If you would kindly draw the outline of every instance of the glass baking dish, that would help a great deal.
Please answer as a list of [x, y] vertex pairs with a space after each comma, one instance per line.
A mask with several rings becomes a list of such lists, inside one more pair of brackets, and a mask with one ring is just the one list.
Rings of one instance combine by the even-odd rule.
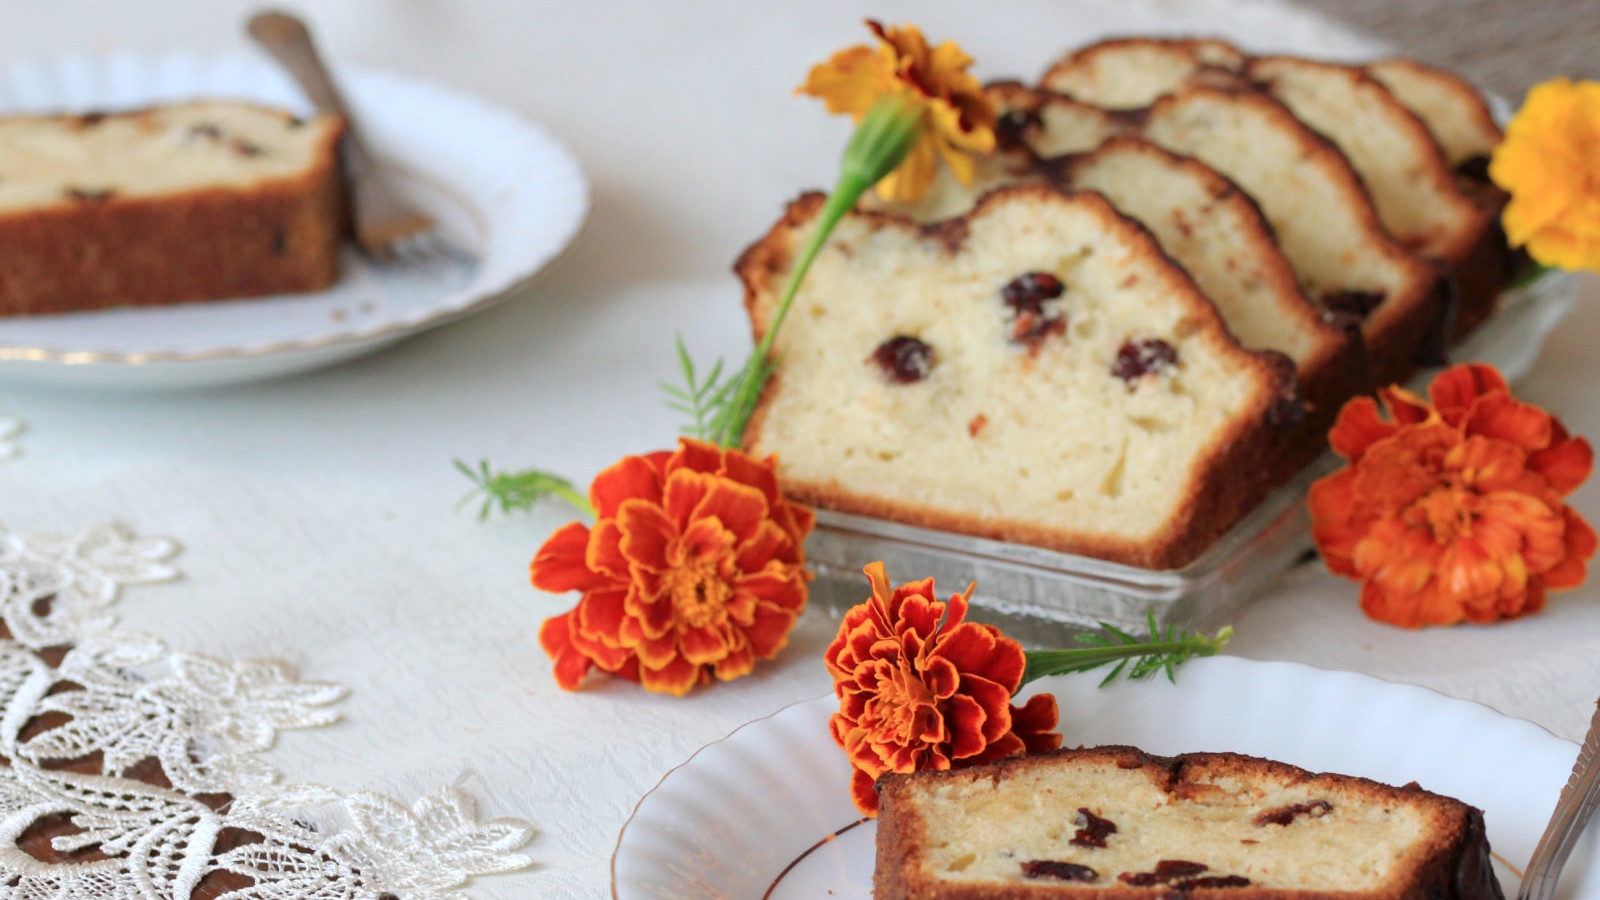
[[[1272, 493], [1197, 559], [1181, 569], [1154, 571], [1026, 545], [990, 540], [822, 509], [806, 550], [815, 576], [811, 602], [835, 617], [867, 596], [867, 584], [861, 568], [872, 561], [883, 560], [894, 583], [934, 576], [941, 596], [956, 592], [975, 582], [973, 618], [995, 624], [1027, 645], [1059, 645], [1102, 621], [1143, 634], [1150, 613], [1158, 623], [1210, 631], [1229, 623], [1240, 608], [1313, 550], [1304, 495], [1312, 482], [1341, 464], [1330, 452]], [[1548, 271], [1526, 286], [1506, 292], [1495, 315], [1450, 351], [1453, 362], [1478, 361], [1494, 364], [1513, 382], [1531, 369], [1546, 336], [1570, 310], [1578, 293], [1578, 278], [1570, 273]], [[1436, 372], [1428, 371], [1415, 378], [1411, 386], [1421, 391]]]

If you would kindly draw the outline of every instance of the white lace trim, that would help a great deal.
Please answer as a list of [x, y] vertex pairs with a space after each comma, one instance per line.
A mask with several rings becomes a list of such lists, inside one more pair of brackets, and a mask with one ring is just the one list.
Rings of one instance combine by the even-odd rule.
[[[280, 784], [280, 774], [259, 757], [283, 730], [327, 725], [339, 717], [330, 707], [347, 693], [340, 685], [299, 681], [292, 667], [278, 659], [227, 660], [173, 652], [157, 638], [117, 631], [110, 611], [122, 586], [174, 579], [175, 541], [136, 537], [117, 526], [100, 526], [73, 536], [10, 534], [0, 527], [0, 618], [12, 636], [0, 642], [0, 755], [10, 762], [0, 772], [0, 900], [150, 900], [188, 897], [201, 880], [220, 872], [247, 887], [227, 896], [256, 900], [376, 900], [387, 895], [426, 900], [456, 897], [471, 876], [526, 868], [533, 860], [519, 851], [534, 833], [528, 823], [511, 819], [478, 821], [472, 796], [449, 785], [409, 805], [372, 792], [343, 795], [319, 784]], [[38, 822], [67, 814], [79, 832], [55, 837], [50, 844], [59, 854], [98, 850], [86, 861], [44, 863], [18, 843]], [[81, 774], [51, 766], [100, 753], [102, 774]], [[131, 769], [148, 772], [154, 759], [171, 788], [134, 778]], [[45, 714], [55, 727], [26, 726]]]
[[0, 415], [0, 460], [8, 459], [20, 455], [21, 451], [19, 437], [25, 427], [23, 420], [14, 416]]

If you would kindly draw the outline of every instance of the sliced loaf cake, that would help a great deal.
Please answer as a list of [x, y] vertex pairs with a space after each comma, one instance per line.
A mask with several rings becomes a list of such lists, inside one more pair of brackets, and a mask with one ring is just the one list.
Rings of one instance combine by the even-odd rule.
[[[968, 215], [929, 226], [885, 212], [856, 211], [842, 221], [808, 274], [774, 347], [774, 373], [745, 437], [752, 452], [777, 454], [786, 491], [804, 502], [936, 528], [1054, 548], [1152, 568], [1178, 567], [1192, 559], [1263, 496], [1270, 483], [1269, 460], [1294, 403], [1292, 367], [1284, 357], [1243, 349], [1187, 274], [1165, 257], [1149, 234], [1096, 194], [1067, 195], [1044, 184], [991, 191]], [[797, 253], [811, 231], [823, 197], [806, 194], [738, 263], [754, 331], [763, 334]]]
[[1239, 900], [1503, 900], [1492, 868], [1482, 814], [1467, 804], [1411, 786], [1396, 788], [1358, 777], [1312, 773], [1291, 765], [1238, 754], [1201, 752], [1163, 759], [1126, 746], [1051, 752], [956, 770], [885, 775], [877, 784], [880, 796], [874, 893], [875, 900], [979, 900], [983, 898], [1089, 898], [1115, 900], [1179, 897], [1227, 897]]
[[1293, 267], [1303, 293], [1326, 310], [1360, 318], [1375, 379], [1382, 383], [1403, 380], [1423, 361], [1438, 354], [1446, 310], [1437, 267], [1406, 249], [1385, 232], [1361, 180], [1339, 151], [1275, 100], [1259, 92], [1190, 86], [1162, 96], [1151, 106], [1134, 114], [1117, 114], [1048, 91], [1038, 94], [1033, 125], [1023, 133], [1035, 152], [1046, 158], [1081, 152], [1099, 145], [1110, 127], [1136, 134], [1175, 153], [1193, 157], [1231, 179], [1254, 199], [1275, 233], [1280, 248]]
[[[1084, 101], [1119, 108], [1143, 107], [1187, 85], [1202, 84], [1258, 88], [1286, 105], [1301, 120], [1336, 145], [1362, 179], [1387, 230], [1410, 249], [1449, 265], [1461, 314], [1455, 333], [1464, 333], [1487, 317], [1506, 282], [1507, 263], [1503, 240], [1495, 224], [1504, 199], [1458, 180], [1439, 134], [1447, 134], [1457, 146], [1482, 152], [1498, 138], [1481, 96], [1454, 76], [1415, 63], [1391, 62], [1364, 68], [1286, 56], [1251, 57], [1222, 41], [1188, 39], [1125, 39], [1101, 42], [1064, 57], [1048, 70], [1041, 84]], [[1482, 166], [1474, 161], [1464, 167], [1470, 174]]]

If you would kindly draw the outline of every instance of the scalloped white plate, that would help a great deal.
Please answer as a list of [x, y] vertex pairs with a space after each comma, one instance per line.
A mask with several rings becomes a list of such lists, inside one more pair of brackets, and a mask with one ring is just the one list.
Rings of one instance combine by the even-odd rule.
[[[1448, 698], [1427, 689], [1296, 664], [1222, 657], [1192, 661], [1179, 670], [1176, 685], [1162, 680], [1097, 688], [1099, 673], [1048, 678], [1029, 687], [1056, 693], [1067, 745], [1128, 743], [1165, 756], [1190, 751], [1236, 751], [1285, 761], [1313, 770], [1364, 776], [1396, 785], [1416, 780], [1428, 789], [1459, 798], [1483, 809], [1495, 856], [1520, 868], [1530, 856], [1576, 757], [1578, 747], [1526, 721], [1508, 718], [1476, 703]], [[826, 723], [837, 702], [829, 696], [787, 707], [701, 749], [644, 797], [621, 832], [612, 863], [613, 896], [621, 900], [867, 900], [870, 896], [876, 826], [860, 820], [848, 797], [849, 766], [829, 736]], [[1600, 898], [1599, 842], [1592, 829], [1572, 857], [1559, 898]], [[1497, 861], [1503, 889], [1514, 897], [1518, 876]]]
[[[589, 209], [587, 181], [572, 154], [534, 121], [466, 94], [403, 76], [355, 67], [340, 67], [336, 74], [367, 141], [407, 195], [439, 220], [450, 242], [471, 252], [477, 260], [442, 258], [423, 267], [385, 268], [347, 251], [341, 282], [321, 293], [159, 307], [32, 317], [0, 317], [0, 378], [112, 388], [200, 386], [274, 377], [339, 362], [489, 306], [534, 276], [574, 239]], [[0, 113], [111, 110], [200, 97], [246, 98], [305, 113], [309, 108], [289, 79], [262, 58], [173, 55], [80, 57], [0, 65]]]

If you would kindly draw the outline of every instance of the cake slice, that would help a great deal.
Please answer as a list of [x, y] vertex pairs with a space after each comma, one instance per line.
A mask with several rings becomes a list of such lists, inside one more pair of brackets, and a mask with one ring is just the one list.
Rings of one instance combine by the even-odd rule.
[[1176, 156], [1140, 138], [1115, 137], [1092, 152], [1056, 160], [1057, 183], [1077, 190], [1093, 190], [1110, 200], [1118, 211], [1139, 221], [1156, 237], [1164, 252], [1182, 266], [1216, 307], [1230, 330], [1247, 348], [1281, 351], [1295, 364], [1304, 419], [1287, 436], [1276, 461], [1283, 476], [1291, 475], [1326, 450], [1326, 434], [1343, 402], [1371, 388], [1370, 367], [1360, 330], [1351, 318], [1319, 309], [1302, 294], [1294, 273], [1257, 205], [1231, 181], [1196, 159]]
[[1488, 158], [1503, 138], [1503, 134], [1482, 94], [1464, 80], [1448, 72], [1406, 59], [1392, 59], [1369, 64], [1365, 68], [1367, 72], [1382, 83], [1424, 122], [1444, 152], [1450, 166], [1486, 169]]
[[337, 279], [343, 224], [337, 150], [344, 123], [336, 116], [302, 120], [287, 113], [239, 102], [198, 101], [127, 112], [68, 116], [23, 116], [0, 119], [0, 315], [57, 313], [127, 305], [139, 306], [320, 290]]
[[[1444, 262], [1452, 273], [1461, 314], [1456, 333], [1464, 333], [1488, 316], [1507, 280], [1504, 241], [1495, 224], [1504, 199], [1473, 184], [1462, 184], [1453, 166], [1475, 175], [1483, 161], [1499, 137], [1481, 97], [1454, 76], [1415, 63], [1393, 62], [1361, 67], [1283, 56], [1250, 57], [1223, 41], [1187, 39], [1125, 39], [1101, 42], [1069, 55], [1049, 68], [1041, 84], [1081, 100], [1115, 108], [1141, 107], [1193, 84], [1250, 86], [1267, 92], [1339, 149], [1364, 182], [1384, 227], [1410, 250]], [[1462, 157], [1455, 162], [1436, 136], [1446, 134]]]
[[1447, 308], [1438, 268], [1409, 251], [1386, 233], [1360, 178], [1336, 148], [1297, 119], [1287, 108], [1263, 93], [1188, 86], [1135, 114], [1115, 114], [1054, 93], [1040, 92], [1035, 124], [1024, 133], [1037, 154], [1047, 157], [1083, 152], [1103, 142], [1107, 121], [1173, 152], [1197, 159], [1229, 178], [1251, 196], [1267, 220], [1305, 295], [1324, 309], [1360, 319], [1375, 378], [1380, 384], [1404, 380], [1421, 362], [1438, 356]]
[[[1056, 123], [1058, 129], [1084, 136], [1084, 145], [1112, 136], [1092, 152], [1068, 154], [1042, 164], [1013, 148], [979, 160], [973, 181], [964, 186], [942, 170], [929, 194], [916, 203], [874, 204], [925, 223], [968, 212], [982, 194], [1003, 184], [1045, 180], [1065, 189], [1095, 191], [1111, 201], [1119, 213], [1135, 219], [1155, 236], [1163, 251], [1188, 272], [1221, 315], [1229, 330], [1248, 348], [1283, 352], [1295, 365], [1305, 420], [1284, 434], [1285, 446], [1275, 456], [1284, 477], [1293, 473], [1326, 449], [1325, 435], [1342, 403], [1371, 387], [1370, 369], [1360, 331], [1349, 317], [1319, 309], [1302, 294], [1290, 266], [1256, 204], [1232, 182], [1203, 163], [1168, 152], [1140, 138], [1114, 135], [1124, 126], [1102, 109], [1067, 103], [1052, 114], [1076, 116], [1074, 124]], [[1001, 108], [1027, 116], [1037, 95], [1008, 83], [988, 87]], [[1027, 127], [1018, 124], [1006, 143], [1026, 143]]]
[[[786, 491], [805, 503], [950, 531], [1041, 546], [1152, 568], [1178, 567], [1192, 559], [1263, 496], [1270, 483], [1270, 456], [1293, 406], [1292, 368], [1282, 356], [1243, 349], [1187, 275], [1164, 256], [1150, 235], [1095, 194], [1067, 195], [1043, 184], [992, 191], [966, 216], [927, 226], [889, 213], [857, 211], [845, 217], [816, 259], [775, 342], [772, 376], [745, 436], [748, 450], [776, 454]], [[813, 193], [801, 198], [737, 263], [755, 336], [765, 333], [778, 295], [824, 199]]]
[[1283, 763], [1230, 753], [1196, 753], [1167, 758], [1115, 746], [1053, 752], [949, 771], [885, 775], [877, 784], [880, 796], [874, 900], [1041, 900], [1079, 897], [1106, 900], [1222, 896], [1240, 900], [1503, 900], [1493, 872], [1481, 813], [1465, 803], [1411, 786], [1396, 788], [1362, 778], [1314, 773]]

